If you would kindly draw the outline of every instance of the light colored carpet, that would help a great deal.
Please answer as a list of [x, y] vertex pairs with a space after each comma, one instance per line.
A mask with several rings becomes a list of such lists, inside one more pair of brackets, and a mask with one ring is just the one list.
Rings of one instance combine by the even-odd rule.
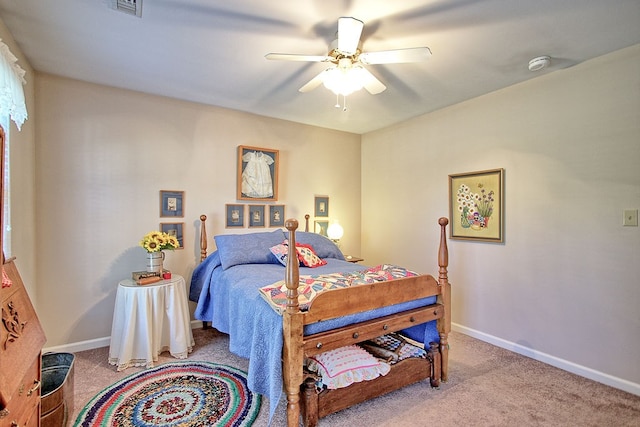
[[[321, 419], [320, 426], [343, 427], [359, 426], [376, 427], [421, 426], [433, 425], [448, 426], [640, 426], [640, 397], [592, 381], [455, 332], [450, 335], [450, 366], [449, 381], [437, 389], [432, 389], [427, 382], [419, 383]], [[116, 372], [114, 367], [108, 364], [108, 347], [76, 353], [75, 368], [75, 388], [73, 421], [83, 406], [96, 394], [109, 385], [140, 369], [131, 367], [123, 372]], [[189, 359], [215, 362], [247, 370], [249, 362], [228, 352], [228, 336], [210, 330], [194, 330], [195, 348]], [[254, 426], [260, 427], [268, 425], [269, 401], [265, 398]], [[272, 423], [274, 427], [285, 426], [285, 403], [281, 401]], [[175, 361], [167, 352], [160, 356], [159, 363]]]

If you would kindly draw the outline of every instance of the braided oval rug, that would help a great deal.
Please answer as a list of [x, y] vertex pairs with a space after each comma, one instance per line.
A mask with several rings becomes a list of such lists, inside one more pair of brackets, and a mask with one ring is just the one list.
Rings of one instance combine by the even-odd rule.
[[102, 391], [88, 402], [79, 414], [73, 427], [95, 427], [99, 426], [128, 427], [171, 427], [175, 426], [188, 427], [208, 427], [221, 426], [247, 427], [252, 425], [258, 414], [260, 407], [260, 395], [253, 394], [248, 388], [246, 373], [233, 367], [207, 362], [172, 362], [141, 371], [126, 377]]

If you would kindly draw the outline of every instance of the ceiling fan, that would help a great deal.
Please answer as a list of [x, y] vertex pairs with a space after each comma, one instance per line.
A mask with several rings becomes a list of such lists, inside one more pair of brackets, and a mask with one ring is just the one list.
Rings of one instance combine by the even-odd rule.
[[429, 47], [420, 47], [371, 52], [362, 52], [360, 39], [364, 26], [363, 22], [352, 17], [340, 17], [338, 21], [338, 28], [337, 39], [331, 43], [328, 54], [319, 56], [294, 54], [274, 53], [269, 53], [265, 57], [270, 60], [301, 61], [306, 62], [325, 62], [333, 64], [320, 73], [299, 89], [300, 92], [308, 92], [323, 84], [337, 95], [346, 96], [364, 87], [370, 94], [378, 94], [385, 90], [386, 86], [363, 66], [367, 65], [418, 62], [427, 60], [432, 56]]

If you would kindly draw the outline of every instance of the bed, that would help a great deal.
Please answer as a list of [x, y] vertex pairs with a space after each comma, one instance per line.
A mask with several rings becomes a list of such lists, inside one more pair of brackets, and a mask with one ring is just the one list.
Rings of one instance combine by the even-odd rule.
[[[308, 215], [304, 231], [297, 231], [298, 221], [292, 218], [285, 222], [286, 232], [282, 230], [214, 236], [217, 250], [207, 256], [206, 216], [201, 215], [201, 262], [193, 271], [189, 298], [197, 303], [194, 317], [229, 335], [230, 352], [249, 359], [248, 385], [252, 391], [269, 397], [271, 417], [284, 394], [287, 400], [287, 421], [289, 426], [298, 426], [301, 415], [304, 425], [313, 426], [324, 416], [416, 382], [428, 380], [434, 388], [448, 377], [448, 335], [450, 331], [450, 286], [447, 275], [448, 255], [446, 240], [447, 218], [439, 218], [440, 233], [437, 279], [427, 274], [416, 274], [398, 267], [385, 265], [373, 267], [348, 262], [334, 243], [325, 237], [308, 231]], [[424, 357], [406, 358], [390, 366], [387, 372], [367, 381], [353, 382], [349, 387], [328, 389], [319, 385], [318, 371], [310, 368], [325, 355], [374, 341], [381, 337], [397, 337], [424, 346]], [[274, 248], [284, 243], [290, 248], [308, 247], [323, 265], [310, 267], [297, 256], [278, 257]], [[369, 280], [372, 274], [385, 278]]]

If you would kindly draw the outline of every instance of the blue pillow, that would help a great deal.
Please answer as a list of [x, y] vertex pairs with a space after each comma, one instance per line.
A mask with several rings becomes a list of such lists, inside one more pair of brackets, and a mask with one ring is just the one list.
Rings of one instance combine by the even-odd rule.
[[282, 243], [285, 238], [284, 232], [280, 229], [270, 232], [266, 232], [243, 234], [217, 235], [214, 238], [222, 266], [225, 270], [230, 267], [241, 264], [274, 264], [278, 262], [269, 249], [273, 246]]
[[317, 256], [321, 258], [335, 258], [341, 260], [345, 260], [344, 256], [335, 243], [326, 237], [316, 233], [308, 232], [296, 232], [296, 243], [311, 245]]

